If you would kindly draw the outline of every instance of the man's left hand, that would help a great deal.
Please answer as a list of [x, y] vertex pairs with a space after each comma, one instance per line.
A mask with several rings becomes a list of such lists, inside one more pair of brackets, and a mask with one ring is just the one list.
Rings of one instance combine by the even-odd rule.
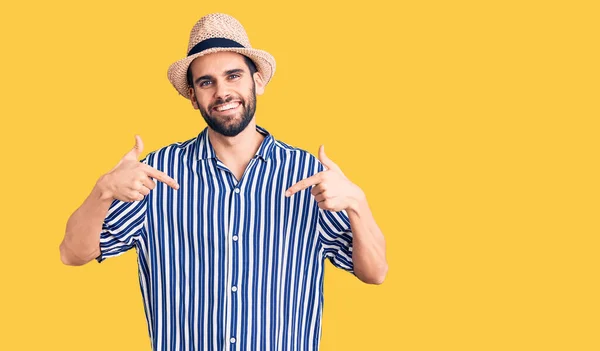
[[292, 186], [287, 190], [285, 195], [288, 197], [299, 191], [303, 190], [314, 185], [311, 192], [318, 204], [319, 208], [336, 212], [349, 209], [357, 209], [360, 203], [365, 197], [364, 192], [356, 185], [349, 180], [335, 163], [326, 156], [323, 144], [319, 149], [319, 159], [326, 168], [325, 170], [298, 182]]

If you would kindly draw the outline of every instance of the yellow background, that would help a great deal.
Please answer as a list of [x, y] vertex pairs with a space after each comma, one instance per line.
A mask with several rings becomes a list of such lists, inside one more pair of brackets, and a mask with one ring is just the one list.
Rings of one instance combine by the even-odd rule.
[[171, 87], [165, 75], [169, 64], [185, 56], [190, 27], [204, 14], [223, 11], [243, 22], [253, 46], [272, 52], [278, 64], [274, 79], [258, 102], [257, 121], [279, 139], [315, 153], [323, 142], [329, 155], [366, 193], [388, 244], [389, 276], [382, 286], [369, 286], [327, 264], [322, 350], [600, 350], [599, 228], [599, 92], [599, 11], [595, 1], [366, 1], [351, 5], [345, 1], [102, 1], [35, 1], [0, 4], [2, 196], [0, 334], [0, 350], [150, 350], [134, 251], [113, 259], [76, 268], [61, 265], [58, 248], [68, 217], [81, 204], [100, 175], [108, 171], [133, 145], [135, 132], [144, 137], [145, 153], [195, 136], [205, 125], [198, 112]]

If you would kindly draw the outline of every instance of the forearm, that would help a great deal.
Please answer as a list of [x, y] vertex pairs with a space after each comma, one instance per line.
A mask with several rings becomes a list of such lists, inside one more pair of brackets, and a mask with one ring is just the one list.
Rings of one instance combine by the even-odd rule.
[[358, 201], [355, 206], [347, 209], [348, 216], [350, 221], [353, 237], [353, 247], [352, 258], [354, 267], [354, 271], [357, 277], [364, 282], [374, 284], [381, 284], [385, 278], [388, 268], [386, 257], [386, 248], [385, 239], [381, 231], [375, 221], [365, 198]]
[[64, 264], [71, 265], [82, 265], [92, 260], [100, 254], [99, 244], [102, 225], [112, 202], [113, 198], [107, 194], [102, 185], [102, 176], [95, 185], [90, 194], [79, 208], [72, 214], [67, 223], [64, 239], [60, 245], [60, 252], [61, 260]]

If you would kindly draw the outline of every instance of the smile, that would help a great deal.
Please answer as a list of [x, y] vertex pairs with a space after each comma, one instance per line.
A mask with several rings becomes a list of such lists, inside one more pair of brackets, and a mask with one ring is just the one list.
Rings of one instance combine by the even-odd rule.
[[226, 104], [217, 106], [213, 108], [215, 111], [222, 112], [234, 109], [240, 106], [240, 102], [231, 102]]

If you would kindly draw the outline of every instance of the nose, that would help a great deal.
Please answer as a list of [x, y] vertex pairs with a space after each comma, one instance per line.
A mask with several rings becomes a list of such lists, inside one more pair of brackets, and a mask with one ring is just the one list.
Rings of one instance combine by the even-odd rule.
[[231, 94], [230, 93], [229, 87], [225, 84], [221, 82], [222, 83], [216, 83], [215, 96], [215, 100], [220, 100], [227, 101], [227, 97], [228, 99]]

